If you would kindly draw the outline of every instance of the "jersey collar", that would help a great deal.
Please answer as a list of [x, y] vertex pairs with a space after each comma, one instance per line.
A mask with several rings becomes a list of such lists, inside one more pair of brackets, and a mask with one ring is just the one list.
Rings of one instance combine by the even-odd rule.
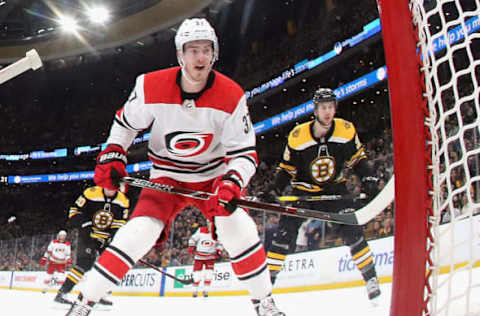
[[200, 92], [194, 93], [189, 93], [184, 91], [181, 85], [181, 68], [179, 68], [179, 69], [176, 76], [176, 83], [180, 89], [181, 93], [181, 97], [182, 101], [187, 100], [198, 100], [201, 96], [207, 89], [211, 88], [215, 79], [215, 71], [211, 70], [205, 86]]

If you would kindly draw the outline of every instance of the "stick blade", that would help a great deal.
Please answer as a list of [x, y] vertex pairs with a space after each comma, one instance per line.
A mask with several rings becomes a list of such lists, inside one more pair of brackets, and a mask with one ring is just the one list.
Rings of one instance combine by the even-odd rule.
[[36, 70], [41, 67], [43, 65], [39, 55], [35, 49], [33, 49], [26, 52], [26, 57], [27, 57], [29, 61], [30, 67], [32, 70]]

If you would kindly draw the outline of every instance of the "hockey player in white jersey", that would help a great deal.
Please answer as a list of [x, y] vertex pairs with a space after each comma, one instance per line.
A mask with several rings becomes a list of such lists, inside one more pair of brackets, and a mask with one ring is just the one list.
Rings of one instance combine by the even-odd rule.
[[215, 31], [205, 19], [185, 19], [178, 29], [175, 41], [179, 66], [140, 75], [130, 96], [124, 105], [116, 114], [107, 142], [108, 146], [97, 157], [94, 180], [98, 185], [108, 189], [120, 190], [119, 177], [126, 176], [127, 151], [138, 132], [150, 128], [151, 135], [148, 144], [148, 156], [153, 163], [149, 178], [154, 182], [193, 190], [215, 192], [215, 196], [206, 201], [147, 189], [141, 191], [137, 204], [128, 223], [119, 230], [112, 241], [86, 275], [86, 279], [80, 287], [81, 294], [67, 315], [88, 315], [95, 303], [113, 286], [120, 283], [127, 271], [159, 241], [165, 240], [172, 221], [185, 206], [192, 205], [201, 210], [205, 217], [215, 223], [215, 234], [230, 256], [233, 269], [241, 283], [249, 290], [256, 312], [262, 316], [279, 316], [286, 315], [277, 308], [271, 296], [272, 286], [266, 262], [266, 255], [254, 222], [246, 211], [230, 203], [231, 199], [240, 197], [256, 170], [257, 158], [255, 147], [255, 135], [248, 112], [244, 90], [239, 85], [221, 73], [211, 70], [219, 55], [219, 46]]
[[47, 274], [44, 280], [44, 288], [42, 289], [42, 293], [46, 293], [48, 289], [55, 285], [59, 285], [63, 284], [65, 277], [66, 265], [72, 263], [71, 256], [71, 247], [70, 243], [66, 240], [67, 234], [65, 230], [60, 230], [55, 239], [50, 242], [48, 246], [46, 251], [42, 257], [40, 261], [41, 266], [47, 265]]
[[215, 262], [222, 254], [222, 247], [220, 243], [212, 237], [211, 223], [209, 221], [206, 226], [200, 226], [189, 239], [188, 243], [189, 247], [189, 253], [194, 256], [193, 273], [193, 297], [197, 297], [200, 284], [203, 280], [203, 296], [208, 297], [208, 288], [210, 287], [214, 272], [214, 266]]

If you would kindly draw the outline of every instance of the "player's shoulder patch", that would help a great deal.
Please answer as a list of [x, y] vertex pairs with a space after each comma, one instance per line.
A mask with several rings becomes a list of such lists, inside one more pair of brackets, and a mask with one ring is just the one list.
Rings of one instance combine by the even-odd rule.
[[335, 118], [334, 120], [335, 124], [335, 128], [329, 141], [347, 142], [351, 140], [355, 137], [356, 133], [355, 127], [354, 127], [353, 123], [350, 122], [346, 120], [339, 118]]
[[102, 199], [103, 201], [103, 192], [101, 187], [97, 186], [93, 186], [86, 189], [83, 193], [84, 196], [89, 200], [95, 200]]
[[292, 149], [297, 150], [301, 150], [312, 145], [316, 143], [311, 134], [311, 130], [310, 130], [312, 122], [311, 121], [299, 125], [294, 128], [290, 133], [288, 137], [288, 144]]
[[117, 202], [121, 207], [125, 208], [129, 208], [130, 204], [129, 200], [125, 195], [124, 193], [120, 192], [118, 192], [116, 198], [115, 197], [115, 202]]

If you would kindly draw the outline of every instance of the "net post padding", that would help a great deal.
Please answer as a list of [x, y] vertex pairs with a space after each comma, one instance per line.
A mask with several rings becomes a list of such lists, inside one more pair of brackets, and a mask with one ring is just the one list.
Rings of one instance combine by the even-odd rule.
[[394, 144], [395, 190], [395, 237], [394, 246], [395, 250], [394, 259], [392, 293], [390, 316], [420, 316], [425, 310], [426, 303], [424, 299], [426, 280], [426, 263], [429, 257], [427, 249], [427, 242], [429, 227], [428, 217], [431, 212], [431, 198], [428, 193], [431, 182], [430, 172], [428, 166], [431, 159], [425, 145], [430, 142], [425, 126], [425, 102], [423, 98], [423, 90], [424, 84], [420, 70], [419, 58], [416, 53], [416, 42], [415, 33], [408, 1], [392, 0], [378, 0], [387, 66]]

